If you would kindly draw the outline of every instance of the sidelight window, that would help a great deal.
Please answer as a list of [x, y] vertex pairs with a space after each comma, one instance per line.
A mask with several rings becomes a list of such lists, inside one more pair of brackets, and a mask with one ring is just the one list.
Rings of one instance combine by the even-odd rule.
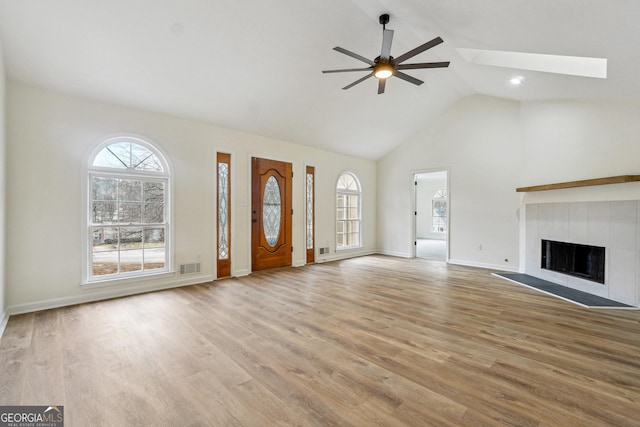
[[231, 195], [230, 191], [231, 187], [231, 155], [226, 153], [217, 153], [217, 211], [216, 215], [217, 233], [217, 276], [218, 278], [231, 276]]
[[336, 204], [337, 208], [336, 215], [337, 219], [336, 226], [336, 246], [337, 250], [361, 247], [361, 190], [359, 182], [356, 176], [348, 172], [344, 172], [338, 179], [336, 190]]

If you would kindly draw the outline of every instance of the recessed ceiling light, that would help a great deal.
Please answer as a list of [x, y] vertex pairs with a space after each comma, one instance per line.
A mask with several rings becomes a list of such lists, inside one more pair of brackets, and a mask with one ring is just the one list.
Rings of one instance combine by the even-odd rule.
[[522, 84], [524, 79], [520, 76], [515, 76], [517, 77], [512, 77], [509, 81], [512, 85], [517, 86]]

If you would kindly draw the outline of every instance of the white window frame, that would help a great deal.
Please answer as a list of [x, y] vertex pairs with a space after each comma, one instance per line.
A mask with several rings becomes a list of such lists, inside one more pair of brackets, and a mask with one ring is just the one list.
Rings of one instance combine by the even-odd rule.
[[[156, 144], [150, 142], [145, 138], [124, 135], [109, 137], [96, 146], [85, 163], [86, 171], [84, 178], [85, 195], [83, 205], [84, 214], [83, 239], [86, 246], [84, 254], [82, 287], [106, 286], [142, 280], [152, 277], [174, 276], [174, 269], [172, 244], [173, 240], [172, 202], [173, 186], [171, 168], [166, 156]], [[101, 177], [142, 180], [161, 182], [165, 183], [164, 206], [164, 232], [165, 264], [163, 268], [105, 275], [93, 276], [93, 234], [90, 229], [97, 225], [92, 223], [92, 186], [94, 177]], [[93, 166], [94, 161], [100, 152], [108, 146], [118, 142], [130, 142], [144, 147], [153, 153], [160, 161], [163, 172]]]
[[[432, 201], [432, 209], [431, 213], [432, 217], [432, 233], [441, 233], [443, 234], [448, 232], [448, 195], [446, 189], [440, 189], [433, 194]], [[435, 215], [436, 207], [435, 208], [436, 203], [444, 203], [445, 207], [445, 212], [444, 216]], [[444, 228], [441, 230], [434, 228], [435, 218], [444, 218]]]
[[[360, 248], [362, 247], [362, 188], [359, 180], [356, 174], [350, 171], [345, 171], [340, 174], [336, 182], [335, 188], [336, 190], [336, 207], [335, 212], [336, 218], [335, 225], [336, 251], [346, 250]], [[358, 203], [357, 216], [356, 220], [358, 225], [358, 241], [356, 244], [348, 245], [339, 245], [338, 240], [338, 236], [341, 234], [346, 235], [346, 232], [340, 233], [338, 230], [338, 222], [342, 220], [338, 218], [338, 195], [353, 196], [357, 196]], [[348, 175], [354, 180], [357, 187], [357, 190], [342, 189], [338, 187], [343, 176]], [[347, 221], [347, 218], [341, 221]], [[343, 205], [343, 209], [347, 207]]]

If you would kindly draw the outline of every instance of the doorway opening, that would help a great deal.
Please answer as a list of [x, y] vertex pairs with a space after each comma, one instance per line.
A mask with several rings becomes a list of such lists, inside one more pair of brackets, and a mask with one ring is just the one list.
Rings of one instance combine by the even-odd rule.
[[449, 205], [448, 170], [434, 170], [434, 171], [414, 173], [414, 192], [415, 196], [414, 205], [414, 257], [444, 261], [449, 261]]

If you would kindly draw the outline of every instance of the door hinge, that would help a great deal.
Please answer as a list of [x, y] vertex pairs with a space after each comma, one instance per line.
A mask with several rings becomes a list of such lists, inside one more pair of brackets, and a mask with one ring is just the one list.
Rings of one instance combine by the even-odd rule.
[[417, 186], [418, 184], [418, 182], [416, 181], [414, 181], [414, 185]]
[[294, 210], [292, 207], [291, 214], [292, 216], [294, 214]]
[[414, 241], [414, 246], [417, 246], [417, 241]]
[[417, 211], [414, 211], [414, 215], [417, 216]]
[[295, 251], [294, 250], [293, 245], [291, 248], [291, 252]]

